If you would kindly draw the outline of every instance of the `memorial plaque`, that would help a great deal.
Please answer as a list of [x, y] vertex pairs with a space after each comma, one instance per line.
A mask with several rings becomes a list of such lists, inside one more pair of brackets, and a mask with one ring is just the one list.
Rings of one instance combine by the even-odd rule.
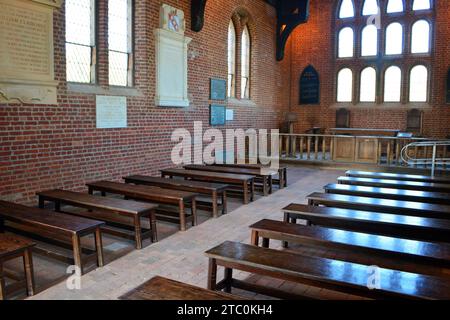
[[210, 108], [210, 125], [213, 126], [225, 125], [226, 121], [226, 108], [225, 106], [215, 105], [211, 105]]
[[227, 109], [226, 112], [226, 121], [233, 121], [234, 119], [234, 110], [232, 109]]
[[447, 104], [450, 104], [450, 69], [448, 70], [447, 79], [446, 92], [447, 92], [446, 96], [446, 100]]
[[211, 79], [210, 84], [210, 99], [213, 100], [226, 100], [227, 84], [226, 80], [220, 79]]
[[127, 101], [126, 97], [112, 96], [96, 96], [96, 118], [97, 128], [103, 129], [120, 128], [127, 128]]
[[303, 105], [308, 104], [320, 104], [320, 84], [319, 77], [318, 73], [312, 65], [307, 66], [302, 73], [300, 80], [300, 95], [299, 104]]

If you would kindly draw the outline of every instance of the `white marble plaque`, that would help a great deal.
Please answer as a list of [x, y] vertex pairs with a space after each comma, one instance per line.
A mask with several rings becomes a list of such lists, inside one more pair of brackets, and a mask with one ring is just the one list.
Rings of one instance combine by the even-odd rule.
[[127, 128], [127, 101], [126, 97], [112, 96], [96, 96], [96, 116], [97, 128], [101, 129], [122, 128]]
[[226, 112], [226, 121], [233, 121], [234, 119], [234, 110], [232, 109], [227, 109]]

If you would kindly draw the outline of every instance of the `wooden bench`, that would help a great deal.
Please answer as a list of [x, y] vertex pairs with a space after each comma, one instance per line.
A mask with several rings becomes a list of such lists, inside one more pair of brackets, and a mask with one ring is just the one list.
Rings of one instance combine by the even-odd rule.
[[161, 176], [170, 178], [177, 177], [181, 177], [187, 179], [194, 180], [217, 183], [222, 183], [241, 186], [243, 192], [244, 200], [244, 204], [248, 204], [249, 202], [254, 200], [254, 195], [255, 185], [254, 183], [255, 177], [250, 175], [244, 175], [230, 174], [214, 172], [208, 172], [196, 170], [174, 169], [166, 169], [161, 171]]
[[444, 184], [420, 182], [383, 179], [357, 178], [349, 177], [341, 177], [337, 179], [339, 184], [355, 185], [373, 187], [391, 188], [398, 189], [414, 190], [423, 191], [435, 192], [450, 193], [450, 184]]
[[388, 199], [404, 201], [423, 202], [428, 203], [450, 205], [450, 195], [445, 193], [440, 193], [423, 191], [386, 188], [370, 187], [339, 184], [330, 184], [324, 187], [325, 192], [328, 193], [346, 195]]
[[[28, 297], [34, 295], [35, 291], [32, 255], [32, 249], [35, 245], [35, 243], [27, 239], [15, 236], [15, 235], [0, 233], [0, 300], [5, 300], [7, 296], [7, 289], [14, 292], [17, 288], [26, 287]], [[23, 259], [24, 270], [25, 274], [25, 281], [19, 281], [10, 286], [6, 287], [5, 282], [6, 277], [3, 266], [5, 262], [20, 257]]]
[[250, 226], [252, 233], [252, 245], [259, 246], [259, 237], [263, 239], [262, 243], [263, 247], [269, 248], [270, 239], [281, 240], [286, 248], [288, 242], [298, 243], [304, 246], [318, 248], [326, 251], [319, 256], [363, 264], [375, 263], [380, 267], [410, 272], [450, 278], [450, 244], [426, 242], [348, 231], [343, 231], [339, 229], [307, 226], [271, 220], [262, 220]]
[[[197, 224], [197, 219], [196, 198], [199, 194], [190, 192], [168, 189], [163, 189], [158, 187], [134, 185], [104, 181], [100, 181], [98, 182], [88, 183], [89, 194], [93, 194], [95, 191], [99, 191], [103, 197], [108, 193], [125, 196], [127, 199], [131, 199], [156, 203], [162, 205], [168, 205], [177, 207], [177, 211], [174, 218], [174, 213], [169, 211], [157, 210], [157, 218], [166, 221], [180, 223], [180, 231], [186, 231], [186, 227], [187, 221], [191, 221], [193, 227]], [[191, 206], [192, 214], [188, 216], [185, 208], [189, 205]]]
[[284, 208], [284, 222], [289, 222], [296, 223], [297, 219], [309, 221], [309, 224], [346, 230], [396, 237], [436, 242], [450, 242], [450, 221], [437, 219], [416, 217], [412, 216], [381, 213], [326, 207], [317, 207], [300, 204], [291, 204]]
[[403, 181], [409, 181], [424, 182], [437, 183], [450, 184], [450, 177], [436, 176], [435, 177], [422, 175], [402, 174], [391, 173], [375, 172], [357, 171], [351, 170], [346, 172], [346, 176], [351, 177], [365, 178], [380, 179], [385, 179]]
[[[124, 200], [99, 197], [87, 194], [61, 190], [51, 190], [38, 193], [39, 199], [39, 207], [44, 208], [46, 202], [52, 202], [55, 206], [55, 211], [61, 212], [61, 205], [68, 205], [89, 210], [85, 212], [64, 212], [73, 215], [92, 218], [101, 220], [111, 225], [126, 229], [131, 226], [134, 232], [131, 237], [129, 233], [114, 229], [103, 227], [104, 232], [135, 241], [136, 249], [142, 249], [142, 240], [147, 237], [151, 237], [153, 242], [157, 242], [157, 235], [155, 215], [155, 211], [157, 205]], [[148, 217], [150, 224], [150, 230], [143, 229], [141, 226], [141, 218]]]
[[[0, 226], [4, 226], [4, 222], [7, 221], [18, 225], [24, 234], [33, 238], [64, 247], [73, 251], [73, 259], [69, 259], [61, 254], [37, 247], [33, 248], [35, 252], [47, 255], [53, 258], [76, 265], [83, 275], [83, 260], [87, 261], [96, 256], [97, 266], [103, 267], [103, 252], [101, 230], [100, 228], [104, 225], [104, 222], [69, 215], [36, 208], [32, 208], [9, 202], [0, 201]], [[88, 251], [91, 253], [97, 253], [83, 258], [83, 253], [89, 250], [83, 250], [80, 243], [80, 238], [92, 234], [95, 236], [95, 251]], [[17, 233], [16, 226], [7, 228]], [[69, 240], [70, 245], [67, 245], [67, 240]]]
[[309, 205], [317, 206], [321, 205], [329, 207], [333, 207], [369, 211], [388, 213], [395, 214], [400, 214], [439, 219], [450, 219], [450, 206], [445, 205], [431, 204], [419, 202], [402, 201], [379, 198], [373, 198], [321, 193], [312, 193], [307, 197]]
[[[286, 188], [288, 184], [287, 171], [287, 166], [279, 165], [278, 166], [278, 172], [279, 178], [277, 179], [272, 179], [273, 183], [278, 185], [280, 189]], [[243, 168], [254, 169], [269, 168], [270, 170], [270, 167], [262, 164], [226, 164], [227, 163], [221, 164], [215, 163], [214, 166], [220, 166], [236, 168]]]
[[253, 176], [262, 180], [263, 192], [264, 196], [267, 196], [273, 192], [273, 178], [278, 172], [269, 168], [249, 168], [227, 167], [223, 166], [203, 165], [187, 165], [183, 167], [187, 170], [197, 170], [209, 172], [215, 172], [231, 174], [238, 174], [249, 175]]
[[243, 300], [243, 298], [229, 294], [205, 289], [165, 278], [157, 276], [126, 294], [118, 298], [121, 300], [186, 300], [190, 301], [194, 300], [198, 301], [213, 300]]
[[[371, 278], [375, 273], [375, 269], [369, 266], [342, 261], [301, 255], [297, 253], [269, 249], [233, 242], [226, 242], [206, 252], [206, 256], [209, 258], [208, 289], [229, 291], [231, 287], [260, 292], [267, 295], [285, 298], [287, 295], [279, 290], [242, 282], [233, 278], [232, 274], [234, 269], [275, 278], [360, 296], [378, 299], [419, 299], [442, 300], [450, 299], [450, 282], [444, 281], [440, 278], [381, 268], [376, 270], [380, 280], [380, 289], [369, 289]], [[217, 266], [225, 267], [225, 276], [223, 280], [217, 283]]]
[[[125, 183], [132, 184], [154, 186], [166, 189], [170, 189], [205, 194], [212, 198], [212, 205], [213, 217], [218, 218], [219, 198], [221, 198], [222, 214], [227, 214], [227, 195], [226, 191], [229, 187], [229, 185], [197, 181], [174, 179], [168, 179], [164, 178], [139, 175], [134, 175], [132, 176], [124, 177]], [[197, 200], [197, 205], [201, 203], [201, 201]]]

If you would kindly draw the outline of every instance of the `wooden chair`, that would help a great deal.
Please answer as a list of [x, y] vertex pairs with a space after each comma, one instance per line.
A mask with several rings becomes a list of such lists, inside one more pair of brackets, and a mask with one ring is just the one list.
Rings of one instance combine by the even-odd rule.
[[337, 110], [336, 115], [336, 128], [350, 128], [350, 111], [344, 108], [340, 108], [342, 109]]
[[423, 112], [417, 109], [412, 109], [407, 112], [407, 122], [406, 131], [408, 131], [413, 133], [417, 135], [422, 135], [423, 129]]

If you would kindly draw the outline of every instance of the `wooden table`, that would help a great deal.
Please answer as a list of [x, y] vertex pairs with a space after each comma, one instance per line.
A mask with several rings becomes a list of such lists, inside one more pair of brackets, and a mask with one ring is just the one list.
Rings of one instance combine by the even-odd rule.
[[420, 182], [439, 183], [450, 184], [450, 177], [436, 176], [435, 177], [422, 175], [405, 174], [389, 173], [379, 172], [375, 172], [357, 171], [351, 170], [346, 172], [346, 176], [351, 177], [363, 178], [380, 179], [385, 179], [401, 181], [413, 181]]
[[[444, 300], [450, 299], [450, 282], [444, 281], [440, 278], [381, 268], [377, 270], [381, 280], [380, 289], [369, 290], [368, 285], [369, 276], [374, 273], [370, 266], [323, 258], [306, 256], [295, 253], [264, 248], [233, 242], [226, 242], [206, 252], [206, 256], [209, 258], [208, 289], [215, 290], [223, 289], [228, 290], [232, 287], [250, 289], [271, 296], [283, 297], [280, 290], [255, 285], [243, 282], [233, 278], [233, 270], [238, 270], [317, 287], [375, 299], [411, 299]], [[225, 267], [225, 278], [217, 284], [217, 266]]]
[[[40, 240], [69, 249], [73, 250], [73, 259], [68, 259], [61, 254], [37, 247], [33, 248], [34, 252], [43, 254], [78, 267], [82, 274], [84, 273], [83, 268], [83, 260], [89, 260], [96, 257], [97, 266], [102, 267], [104, 263], [101, 228], [104, 224], [104, 222], [69, 215], [61, 213], [55, 214], [54, 212], [42, 209], [34, 208], [4, 201], [0, 201], [0, 226], [3, 226], [5, 221], [9, 221], [20, 226], [20, 231], [15, 227], [7, 227], [15, 232], [20, 232], [35, 239]], [[87, 250], [82, 249], [79, 238], [93, 234], [95, 238], [95, 251]], [[83, 252], [89, 252], [89, 257], [82, 256]], [[67, 242], [71, 243], [68, 246]]]
[[[166, 205], [177, 206], [178, 210], [176, 214], [179, 218], [177, 219], [170, 215], [172, 213], [164, 211], [167, 214], [158, 214], [157, 217], [162, 220], [173, 222], [174, 220], [180, 224], [180, 231], [186, 231], [186, 226], [187, 220], [191, 220], [192, 226], [197, 225], [197, 219], [196, 198], [199, 194], [190, 192], [168, 189], [164, 189], [157, 187], [127, 184], [105, 181], [100, 181], [87, 184], [90, 194], [92, 194], [96, 191], [100, 191], [103, 197], [108, 193], [122, 195], [130, 199], [145, 201]], [[191, 215], [187, 216], [185, 209], [187, 205], [191, 205], [192, 213]]]
[[181, 177], [187, 179], [210, 182], [230, 184], [234, 185], [238, 185], [242, 187], [243, 192], [244, 196], [244, 204], [248, 204], [250, 198], [250, 202], [254, 200], [254, 196], [255, 184], [254, 185], [255, 176], [249, 175], [227, 174], [228, 173], [209, 172], [196, 170], [174, 169], [166, 169], [161, 171], [162, 177], [167, 177], [171, 178], [176, 177]]
[[[119, 218], [124, 217], [132, 221], [134, 232], [134, 238], [137, 249], [142, 249], [142, 239], [150, 234], [153, 242], [157, 242], [157, 235], [155, 215], [155, 211], [157, 205], [145, 203], [99, 197], [87, 194], [61, 190], [50, 190], [37, 193], [39, 200], [39, 204], [40, 208], [44, 208], [46, 202], [53, 202], [55, 205], [55, 211], [61, 212], [61, 205], [67, 205], [90, 210], [87, 212], [80, 213], [66, 212], [69, 214], [86, 217], [94, 217], [109, 223], [119, 225], [123, 227], [127, 225]], [[104, 228], [105, 232], [130, 239], [129, 234], [116, 230], [112, 230]], [[141, 218], [146, 217], [150, 220], [150, 230], [146, 230], [141, 227]], [[102, 212], [111, 213], [113, 217], [102, 214]]]
[[352, 177], [338, 177], [338, 183], [341, 184], [358, 185], [362, 186], [377, 187], [387, 188], [402, 189], [411, 190], [426, 191], [435, 192], [450, 193], [450, 184], [435, 183], [431, 183], [411, 181], [405, 181], [385, 179], [356, 178]]
[[182, 301], [180, 300], [189, 301], [228, 300], [244, 300], [242, 298], [229, 294], [205, 289], [157, 276], [147, 282], [119, 298], [121, 300], [171, 300]]
[[[7, 295], [6, 291], [4, 269], [3, 265], [7, 261], [21, 257], [22, 257], [26, 279], [15, 284], [14, 287], [26, 286], [27, 291], [27, 295], [30, 296], [34, 295], [35, 291], [34, 278], [33, 272], [32, 249], [35, 245], [35, 243], [27, 239], [8, 234], [0, 233], [0, 300], [5, 300]], [[14, 289], [10, 290], [14, 292]]]
[[241, 174], [254, 176], [262, 180], [263, 190], [264, 196], [267, 196], [273, 192], [273, 176], [277, 174], [277, 171], [272, 170], [269, 168], [250, 168], [228, 167], [223, 166], [203, 165], [188, 165], [183, 167], [187, 170], [197, 170], [211, 172], [216, 172], [232, 174]]
[[[227, 194], [226, 192], [230, 185], [225, 184], [221, 184], [198, 181], [175, 179], [171, 179], [138, 175], [134, 175], [132, 176], [124, 177], [125, 183], [129, 183], [139, 185], [157, 186], [166, 189], [170, 189], [210, 195], [212, 199], [212, 209], [214, 218], [218, 218], [218, 209], [219, 205], [218, 200], [221, 196], [222, 214], [227, 214]], [[200, 200], [197, 200], [197, 204], [199, 204]]]
[[296, 223], [297, 219], [305, 220], [314, 225], [337, 228], [340, 229], [381, 235], [404, 238], [436, 242], [450, 242], [450, 221], [437, 219], [410, 216], [406, 215], [393, 214], [336, 208], [324, 207], [317, 207], [300, 204], [291, 204], [283, 209], [284, 213], [284, 221], [289, 222]]

